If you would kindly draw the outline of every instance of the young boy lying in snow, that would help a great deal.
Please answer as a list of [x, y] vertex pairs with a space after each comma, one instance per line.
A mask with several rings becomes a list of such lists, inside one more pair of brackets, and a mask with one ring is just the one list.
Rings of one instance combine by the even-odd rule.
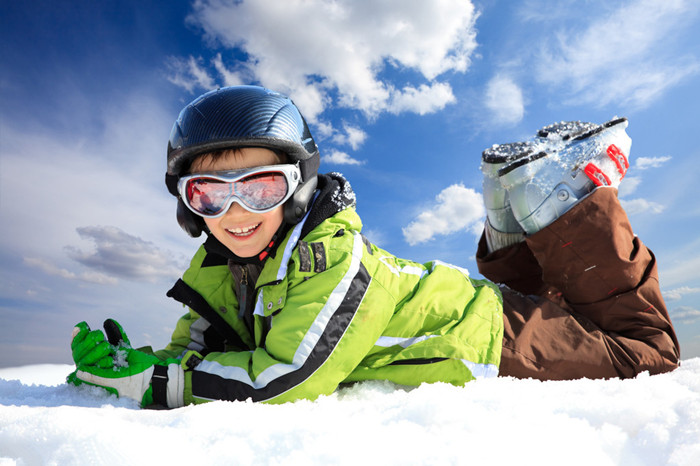
[[484, 194], [488, 217], [477, 255], [479, 269], [488, 280], [473, 280], [465, 270], [438, 261], [422, 264], [394, 257], [363, 237], [350, 184], [339, 174], [318, 174], [319, 152], [303, 118], [289, 98], [259, 87], [239, 86], [208, 92], [184, 108], [174, 126], [168, 146], [166, 186], [178, 199], [177, 215], [181, 227], [194, 238], [206, 231], [208, 238], [192, 260], [190, 267], [167, 294], [190, 308], [179, 321], [167, 348], [155, 352], [133, 349], [121, 327], [111, 319], [105, 323], [106, 335], [82, 322], [75, 327], [71, 346], [77, 370], [69, 376], [69, 382], [94, 384], [147, 405], [175, 407], [217, 399], [283, 402], [331, 393], [342, 383], [381, 378], [406, 386], [438, 381], [461, 384], [476, 378], [500, 375], [544, 379], [631, 377], [644, 370], [653, 374], [672, 370], [679, 364], [679, 346], [659, 289], [655, 258], [634, 234], [617, 199], [617, 186], [627, 170], [630, 145], [624, 118], [599, 125], [575, 122], [546, 126], [529, 142], [495, 146], [483, 152]]

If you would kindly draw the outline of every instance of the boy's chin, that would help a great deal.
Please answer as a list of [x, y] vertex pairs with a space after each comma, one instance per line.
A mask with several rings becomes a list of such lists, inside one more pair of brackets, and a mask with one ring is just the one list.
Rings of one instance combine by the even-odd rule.
[[250, 248], [232, 248], [231, 246], [227, 246], [230, 251], [236, 256], [243, 259], [250, 259], [255, 257], [259, 255], [261, 251], [256, 251], [256, 249]]
[[233, 252], [236, 256], [241, 258], [244, 259], [250, 259], [254, 258], [260, 254], [260, 252], [251, 254], [251, 253], [248, 252], [244, 253], [238, 253], [234, 251]]
[[235, 255], [240, 258], [245, 259], [249, 259], [257, 257], [263, 250], [263, 247], [258, 247], [254, 245], [233, 245], [229, 244], [225, 244], [230, 251]]

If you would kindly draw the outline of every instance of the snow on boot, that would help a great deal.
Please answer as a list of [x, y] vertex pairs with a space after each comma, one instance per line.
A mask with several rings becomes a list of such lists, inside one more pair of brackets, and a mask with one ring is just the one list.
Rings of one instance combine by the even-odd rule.
[[535, 149], [530, 155], [516, 159], [499, 169], [498, 174], [502, 186], [507, 190], [513, 215], [527, 233], [532, 234], [549, 225], [597, 187], [617, 187], [629, 168], [628, 157], [632, 141], [624, 130], [628, 124], [626, 118], [618, 118], [601, 125], [582, 122], [562, 122], [542, 128], [538, 133], [533, 144]]
[[555, 141], [558, 139], [564, 141], [583, 135], [598, 128], [600, 125], [593, 123], [577, 121], [563, 121], [548, 125], [538, 130], [537, 135], [540, 141], [545, 140]]

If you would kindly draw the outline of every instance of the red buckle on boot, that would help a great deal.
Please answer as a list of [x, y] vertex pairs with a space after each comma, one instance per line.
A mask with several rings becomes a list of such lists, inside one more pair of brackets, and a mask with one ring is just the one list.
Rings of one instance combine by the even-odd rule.
[[606, 150], [607, 154], [613, 161], [616, 165], [622, 179], [625, 176], [626, 172], [629, 167], [629, 163], [627, 158], [621, 150], [615, 145], [611, 144]]
[[588, 178], [592, 180], [595, 185], [599, 187], [602, 186], [609, 186], [612, 184], [610, 178], [598, 167], [591, 162], [585, 167], [584, 172]]

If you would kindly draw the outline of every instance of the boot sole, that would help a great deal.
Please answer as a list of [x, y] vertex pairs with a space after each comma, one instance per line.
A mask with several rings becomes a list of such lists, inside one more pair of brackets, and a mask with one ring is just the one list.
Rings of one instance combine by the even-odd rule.
[[[528, 154], [519, 159], [515, 159], [510, 163], [499, 169], [498, 174], [499, 178], [525, 165], [526, 165], [553, 154], [541, 150], [540, 152]], [[600, 125], [593, 129], [578, 135], [570, 134], [563, 136], [562, 140], [582, 141], [597, 135], [602, 132], [627, 121], [627, 118], [618, 118]], [[616, 146], [613, 145], [615, 153], [611, 155], [608, 147], [608, 155], [613, 158], [618, 166], [618, 170], [626, 169], [629, 166], [625, 156]], [[542, 134], [541, 130], [538, 135]]]

